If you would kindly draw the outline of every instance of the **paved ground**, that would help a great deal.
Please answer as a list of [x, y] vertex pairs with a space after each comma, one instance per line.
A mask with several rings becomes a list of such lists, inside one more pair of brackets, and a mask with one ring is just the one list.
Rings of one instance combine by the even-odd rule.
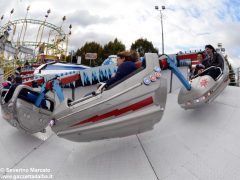
[[[6, 175], [10, 176], [15, 175], [43, 175], [44, 179], [53, 176], [54, 179], [61, 180], [135, 180], [153, 180], [157, 179], [176, 180], [193, 180], [197, 179], [210, 180], [214, 179], [219, 180], [223, 179], [229, 180], [240, 178], [240, 111], [240, 89], [235, 87], [227, 87], [225, 91], [211, 104], [196, 110], [183, 110], [177, 103], [177, 96], [179, 89], [179, 84], [175, 83], [173, 93], [168, 95], [166, 109], [162, 120], [156, 125], [154, 130], [141, 134], [119, 139], [115, 139], [86, 143], [75, 143], [59, 138], [48, 129], [46, 134], [38, 134], [31, 136], [21, 133], [9, 125], [0, 116], [0, 174], [3, 178], [4, 171], [8, 171]], [[91, 90], [89, 86], [88, 89], [78, 90], [77, 95], [81, 95]], [[32, 172], [9, 172], [9, 167], [15, 170], [30, 171]], [[49, 172], [34, 172], [33, 168], [47, 171]]]

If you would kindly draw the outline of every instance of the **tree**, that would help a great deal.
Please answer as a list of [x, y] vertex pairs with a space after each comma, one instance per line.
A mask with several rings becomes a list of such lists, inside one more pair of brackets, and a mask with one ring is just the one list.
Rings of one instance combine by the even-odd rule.
[[152, 42], [151, 42], [146, 39], [141, 38], [137, 40], [131, 45], [131, 50], [133, 50], [137, 51], [140, 55], [140, 56], [144, 56], [144, 54], [149, 52], [150, 53], [158, 53], [158, 49], [154, 48]]
[[[85, 65], [92, 66], [97, 66], [101, 65], [102, 61], [103, 61], [102, 59], [103, 49], [101, 45], [99, 43], [95, 42], [86, 42], [84, 46], [79, 49], [78, 49], [76, 54], [77, 56], [81, 56], [82, 60], [81, 63]], [[92, 60], [92, 63], [88, 60], [85, 59], [85, 54], [88, 53], [97, 53], [97, 58], [96, 60]]]
[[66, 58], [66, 62], [70, 63], [71, 61], [71, 55], [68, 55]]
[[106, 59], [109, 55], [113, 55], [125, 50], [125, 45], [120, 41], [116, 38], [115, 38], [113, 42], [111, 41], [107, 43], [109, 44], [104, 45], [103, 50], [103, 58]]

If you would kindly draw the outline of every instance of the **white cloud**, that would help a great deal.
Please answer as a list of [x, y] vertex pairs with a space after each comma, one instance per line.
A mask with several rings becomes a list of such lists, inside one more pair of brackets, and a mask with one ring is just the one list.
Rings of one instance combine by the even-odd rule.
[[154, 5], [165, 5], [166, 9], [163, 13], [165, 48], [166, 53], [176, 53], [179, 51], [183, 51], [197, 47], [203, 49], [205, 44], [211, 44], [216, 46], [219, 41], [224, 45], [231, 58], [235, 61], [239, 60], [240, 53], [239, 48], [240, 37], [238, 33], [240, 29], [240, 24], [238, 20], [239, 16], [237, 13], [239, 9], [232, 0], [207, 0], [203, 1], [199, 0], [184, 0], [180, 1], [176, 0], [167, 1], [147, 0], [149, 1], [131, 0], [110, 1], [108, 0], [54, 0], [1, 0], [0, 12], [5, 12], [6, 21], [9, 15], [9, 12], [13, 6], [16, 10], [12, 18], [20, 18], [25, 16], [27, 5], [31, 5], [29, 17], [42, 20], [48, 8], [52, 8], [48, 20], [54, 24], [61, 25], [61, 18], [66, 15], [67, 19], [63, 26], [67, 29], [70, 23], [73, 25], [72, 34], [70, 41], [70, 48], [77, 48], [82, 46], [85, 42], [94, 40], [103, 44], [117, 37], [120, 40], [129, 48], [131, 44], [137, 39], [141, 37], [146, 38], [161, 50], [161, 29], [160, 16], [159, 12], [154, 9]]

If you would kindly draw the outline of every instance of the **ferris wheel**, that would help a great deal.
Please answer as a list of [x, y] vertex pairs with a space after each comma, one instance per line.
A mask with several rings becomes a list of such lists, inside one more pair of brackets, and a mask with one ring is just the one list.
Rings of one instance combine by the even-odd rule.
[[[0, 23], [0, 49], [1, 55], [0, 57], [1, 61], [8, 60], [14, 61], [19, 60], [37, 59], [41, 55], [57, 56], [63, 60], [67, 53], [68, 43], [71, 32], [72, 25], [69, 25], [69, 29], [68, 33], [64, 32], [63, 28], [63, 24], [66, 19], [66, 16], [63, 17], [60, 25], [58, 26], [51, 23], [47, 21], [48, 17], [52, 10], [48, 9], [42, 20], [30, 18], [28, 14], [30, 8], [28, 5], [26, 14], [24, 18], [16, 19], [12, 19], [12, 14], [14, 13], [14, 9], [11, 10], [9, 19], [2, 27]], [[4, 20], [4, 16], [1, 16], [0, 22]]]

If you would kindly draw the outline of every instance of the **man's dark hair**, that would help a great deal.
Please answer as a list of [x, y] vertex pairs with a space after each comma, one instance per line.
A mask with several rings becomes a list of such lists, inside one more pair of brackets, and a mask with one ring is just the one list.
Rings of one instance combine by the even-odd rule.
[[7, 81], [12, 81], [12, 78], [9, 76], [7, 79]]
[[17, 76], [15, 79], [15, 82], [19, 84], [22, 84], [22, 77], [21, 76]]
[[205, 46], [205, 49], [208, 48], [213, 50], [213, 52], [216, 52], [215, 48], [211, 45], [209, 44]]

